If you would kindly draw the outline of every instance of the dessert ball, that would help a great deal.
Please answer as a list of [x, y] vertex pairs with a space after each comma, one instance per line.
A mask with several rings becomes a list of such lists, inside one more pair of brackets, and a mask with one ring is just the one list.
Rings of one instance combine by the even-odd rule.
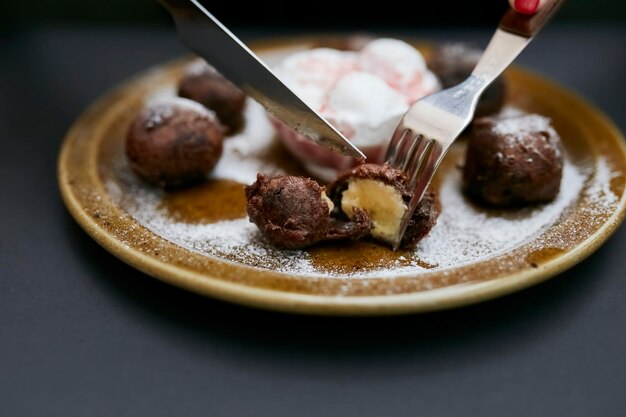
[[[483, 51], [479, 48], [467, 44], [459, 43], [443, 44], [434, 51], [428, 63], [429, 68], [438, 76], [443, 88], [447, 88], [452, 87], [462, 82], [470, 76], [482, 54]], [[476, 117], [482, 117], [499, 112], [504, 103], [505, 93], [505, 85], [503, 77], [500, 76], [488, 87], [479, 100], [476, 111]]]
[[330, 218], [334, 206], [330, 199], [326, 196], [325, 189], [312, 180], [304, 177], [288, 176], [279, 176], [269, 177], [258, 173], [256, 182], [245, 188], [247, 203], [246, 209], [251, 222], [257, 225], [266, 238], [276, 247], [288, 249], [299, 249], [313, 245], [324, 240], [355, 238], [363, 236], [367, 233], [371, 225], [368, 219], [363, 212], [359, 212], [354, 215], [354, 221], [346, 222]]
[[126, 151], [131, 167], [140, 177], [153, 184], [163, 187], [178, 187], [202, 180], [215, 166], [221, 155], [224, 129], [213, 113], [197, 103], [183, 98], [172, 98], [151, 104], [133, 121], [127, 133], [126, 142]]
[[[404, 173], [387, 165], [364, 164], [340, 175], [337, 179], [329, 188], [329, 195], [333, 202], [348, 218], [352, 218], [355, 208], [363, 210], [373, 223], [369, 234], [376, 239], [391, 244], [396, 240], [411, 194], [407, 188], [407, 178]], [[400, 246], [406, 249], [415, 246], [420, 240], [427, 236], [434, 225], [439, 214], [440, 208], [436, 195], [431, 191], [427, 191], [411, 219]]]
[[499, 119], [491, 118], [483, 118], [475, 121], [468, 144], [466, 159], [463, 175], [465, 191], [470, 197], [479, 202], [498, 207], [515, 206], [551, 202], [559, 192], [562, 174], [563, 162], [560, 139], [556, 131], [552, 127], [548, 118], [533, 114]]
[[243, 111], [245, 104], [246, 97], [244, 93], [203, 60], [198, 60], [189, 66], [179, 84], [178, 89], [179, 96], [199, 102], [216, 113], [220, 121], [231, 131], [235, 131], [241, 127], [243, 123]]

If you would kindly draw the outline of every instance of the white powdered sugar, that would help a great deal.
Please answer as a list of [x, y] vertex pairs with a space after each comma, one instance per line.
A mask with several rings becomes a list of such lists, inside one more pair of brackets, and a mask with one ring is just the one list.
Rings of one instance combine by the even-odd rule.
[[457, 266], [506, 251], [535, 236], [557, 220], [562, 215], [563, 211], [575, 201], [583, 187], [586, 178], [567, 160], [564, 165], [561, 191], [553, 202], [549, 204], [518, 209], [509, 213], [502, 211], [492, 214], [467, 201], [461, 192], [461, 171], [451, 172], [443, 182], [440, 189], [442, 212], [430, 235], [418, 245], [417, 254], [420, 259], [428, 263], [442, 267]]
[[[197, 253], [259, 268], [291, 274], [331, 278], [346, 276], [364, 277], [373, 276], [394, 276], [415, 273], [429, 269], [445, 269], [492, 257], [520, 246], [536, 238], [553, 225], [583, 196], [588, 196], [595, 206], [585, 207], [595, 213], [605, 213], [617, 204], [617, 198], [609, 188], [613, 174], [607, 161], [599, 158], [592, 170], [582, 169], [565, 158], [561, 190], [556, 200], [548, 204], [513, 210], [489, 211], [469, 203], [461, 192], [461, 171], [453, 168], [447, 170], [439, 188], [442, 210], [436, 225], [429, 236], [420, 243], [413, 253], [405, 254], [392, 264], [349, 273], [318, 268], [308, 251], [287, 251], [276, 249], [265, 240], [254, 224], [250, 223], [247, 217], [209, 224], [181, 221], [173, 217], [164, 207], [165, 191], [147, 186], [132, 174], [124, 160], [120, 160], [120, 166], [116, 168], [119, 178], [107, 182], [108, 192], [112, 199], [140, 224], [167, 240]], [[266, 156], [266, 149], [276, 145], [273, 130], [261, 106], [249, 99], [246, 108], [246, 127], [241, 133], [225, 140], [223, 156], [211, 177], [249, 184], [255, 180], [257, 172], [272, 173], [283, 172], [277, 163]], [[460, 163], [463, 153], [461, 147], [448, 155]]]
[[162, 96], [158, 96], [149, 100], [143, 114], [145, 121], [146, 128], [151, 129], [167, 121], [174, 113], [174, 109], [176, 108], [194, 112], [204, 117], [214, 120], [216, 119], [215, 113], [199, 103], [182, 97]]
[[[520, 146], [533, 153], [535, 157], [545, 159], [544, 153], [550, 149], [556, 156], [561, 157], [562, 153], [560, 142], [556, 139], [560, 137], [553, 127], [549, 118], [535, 114], [520, 114], [514, 115], [515, 112], [510, 110], [503, 110], [497, 119], [493, 119], [492, 131], [496, 134], [504, 136], [503, 140], [506, 145], [510, 147], [516, 148]], [[548, 133], [550, 139], [539, 142], [535, 141], [530, 135], [542, 132]], [[529, 157], [526, 162], [532, 163], [533, 159]], [[498, 156], [502, 157], [502, 153], [498, 153]]]
[[[516, 247], [539, 234], [556, 221], [577, 198], [584, 184], [585, 176], [568, 162], [564, 165], [563, 187], [555, 202], [546, 205], [517, 210], [509, 215], [492, 215], [467, 202], [460, 190], [461, 174], [453, 169], [442, 184], [440, 190], [442, 210], [436, 225], [429, 236], [420, 243], [413, 256], [420, 261], [406, 262], [402, 259], [395, 266], [376, 269], [350, 274], [352, 276], [391, 276], [423, 271], [425, 263], [439, 269], [457, 266], [496, 255]], [[163, 191], [146, 187], [129, 175], [128, 179], [130, 193], [121, 194], [118, 185], [112, 182], [107, 185], [109, 194], [124, 206], [125, 210], [141, 224], [169, 241], [199, 253], [261, 268], [302, 275], [333, 277], [345, 275], [316, 270], [307, 251], [286, 251], [275, 248], [265, 240], [255, 225], [246, 218], [225, 221], [209, 224], [186, 223], [174, 220], [162, 207]]]
[[[246, 218], [219, 222], [211, 224], [191, 224], [165, 221], [157, 206], [152, 207], [156, 209], [151, 216], [146, 216], [143, 224], [151, 230], [163, 236], [167, 236], [168, 240], [181, 246], [202, 254], [219, 257], [226, 257], [228, 261], [263, 267], [281, 272], [292, 273], [296, 271], [303, 274], [315, 274], [315, 270], [310, 263], [307, 253], [300, 251], [288, 251], [277, 249], [265, 242], [256, 226]], [[143, 213], [148, 214], [150, 209]]]
[[182, 247], [198, 253], [248, 265], [288, 273], [296, 272], [308, 275], [316, 275], [307, 253], [300, 251], [288, 251], [277, 249], [265, 241], [257, 227], [246, 218], [222, 221], [210, 224], [181, 222], [174, 220], [161, 205], [166, 193], [159, 189], [147, 186], [129, 172], [122, 175], [124, 192], [115, 181], [107, 181], [107, 190], [112, 199], [119, 204], [140, 224], [161, 237]]
[[611, 180], [619, 176], [612, 171], [607, 161], [603, 159], [599, 159], [597, 162], [594, 175], [594, 180], [588, 188], [584, 191], [590, 198], [590, 200], [596, 202], [600, 205], [607, 208], [618, 202], [618, 198], [610, 189]]
[[223, 154], [212, 175], [214, 178], [229, 179], [245, 184], [250, 184], [255, 181], [257, 173], [280, 174], [285, 172], [266, 158], [261, 158], [260, 155], [267, 151], [274, 142], [275, 132], [262, 106], [249, 98], [246, 103], [246, 122], [244, 130], [224, 141], [223, 148]]
[[184, 76], [200, 76], [206, 74], [217, 73], [214, 67], [210, 66], [204, 59], [198, 58], [191, 63], [187, 65], [185, 69]]
[[554, 130], [551, 126], [550, 119], [546, 117], [534, 114], [529, 115], [523, 115], [503, 117], [497, 119], [493, 127], [494, 133], [502, 135], [516, 135], [528, 133], [545, 131], [554, 134]]

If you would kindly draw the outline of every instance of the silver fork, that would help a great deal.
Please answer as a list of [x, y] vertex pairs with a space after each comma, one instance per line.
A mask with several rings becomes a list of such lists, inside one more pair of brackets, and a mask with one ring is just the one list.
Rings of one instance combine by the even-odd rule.
[[398, 248], [411, 218], [434, 174], [452, 144], [472, 120], [477, 103], [483, 91], [504, 71], [539, 31], [565, 0], [547, 0], [540, 11], [533, 15], [522, 15], [510, 9], [506, 12], [490, 42], [471, 75], [460, 84], [424, 98], [414, 103], [403, 117], [393, 135], [387, 150], [386, 161], [393, 167], [404, 171], [408, 178], [408, 189], [413, 191], [397, 237], [394, 243], [394, 250]]

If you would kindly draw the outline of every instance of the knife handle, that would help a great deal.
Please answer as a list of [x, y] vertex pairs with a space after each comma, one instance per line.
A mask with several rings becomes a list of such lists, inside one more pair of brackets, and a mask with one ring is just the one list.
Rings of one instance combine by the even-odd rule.
[[565, 2], [565, 0], [546, 0], [542, 7], [537, 13], [530, 15], [519, 13], [509, 7], [499, 24], [499, 28], [507, 32], [525, 37], [530, 38], [537, 34], [546, 23]]

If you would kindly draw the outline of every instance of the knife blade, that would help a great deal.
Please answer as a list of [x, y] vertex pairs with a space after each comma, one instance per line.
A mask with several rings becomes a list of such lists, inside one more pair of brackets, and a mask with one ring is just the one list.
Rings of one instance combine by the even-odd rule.
[[201, 57], [205, 59], [245, 93], [263, 105], [267, 111], [283, 121], [292, 128], [317, 144], [349, 156], [365, 160], [364, 154], [322, 117], [302, 100], [277, 77], [266, 64], [220, 22], [197, 0], [159, 0], [172, 15], [179, 35], [186, 45]]

